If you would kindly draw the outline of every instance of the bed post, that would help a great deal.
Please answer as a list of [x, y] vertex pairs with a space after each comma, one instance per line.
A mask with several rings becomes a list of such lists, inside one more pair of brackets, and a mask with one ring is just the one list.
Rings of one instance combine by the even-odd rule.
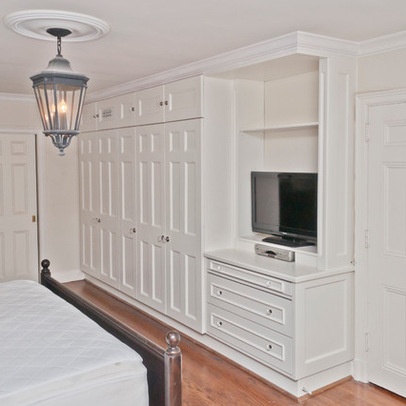
[[46, 286], [46, 280], [45, 282], [46, 277], [50, 277], [51, 273], [49, 268], [50, 264], [50, 261], [47, 259], [45, 259], [41, 261], [41, 265], [42, 267], [40, 275], [40, 281], [42, 285]]
[[181, 386], [182, 378], [181, 351], [178, 346], [180, 341], [180, 333], [172, 331], [167, 333], [166, 337], [166, 341], [168, 345], [164, 358], [165, 366], [165, 406], [182, 406], [182, 384]]

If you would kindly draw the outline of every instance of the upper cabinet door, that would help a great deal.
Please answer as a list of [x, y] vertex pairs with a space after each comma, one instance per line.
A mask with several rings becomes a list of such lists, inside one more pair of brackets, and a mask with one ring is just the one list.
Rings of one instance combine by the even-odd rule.
[[81, 119], [80, 132], [96, 131], [97, 127], [97, 116], [96, 103], [94, 103], [84, 104]]
[[136, 93], [136, 101], [135, 105], [136, 111], [136, 121], [137, 125], [161, 123], [164, 121], [164, 108], [163, 110], [164, 103], [163, 86], [160, 86], [140, 91]]
[[203, 116], [202, 111], [202, 91], [203, 77], [199, 76], [170, 83], [164, 86], [165, 90], [165, 98], [164, 102], [165, 112], [165, 122], [195, 118], [199, 118]]

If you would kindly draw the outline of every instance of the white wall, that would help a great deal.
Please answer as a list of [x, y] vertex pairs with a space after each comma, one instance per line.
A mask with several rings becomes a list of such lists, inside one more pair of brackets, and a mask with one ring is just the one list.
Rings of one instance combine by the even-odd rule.
[[0, 94], [0, 127], [11, 132], [21, 131], [27, 133], [38, 134], [37, 140], [38, 196], [38, 219], [40, 252], [39, 259], [49, 258], [52, 269], [56, 271], [64, 271], [79, 270], [79, 178], [77, 143], [75, 139], [72, 145], [68, 148], [65, 157], [60, 157], [56, 148], [52, 145], [51, 140], [43, 135], [34, 96], [25, 95]]
[[358, 93], [387, 90], [401, 88], [406, 88], [406, 49], [394, 51], [359, 58], [358, 65]]

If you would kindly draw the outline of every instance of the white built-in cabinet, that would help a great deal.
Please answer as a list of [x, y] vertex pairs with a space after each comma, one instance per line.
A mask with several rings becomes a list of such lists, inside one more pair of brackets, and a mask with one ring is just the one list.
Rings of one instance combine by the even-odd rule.
[[[148, 309], [202, 333], [209, 333], [214, 348], [222, 341], [234, 352], [231, 356], [255, 372], [275, 381], [286, 390], [300, 397], [305, 384], [312, 390], [348, 375], [353, 351], [352, 335], [353, 231], [353, 116], [356, 66], [353, 57], [311, 54], [286, 56], [259, 66], [241, 68], [213, 77], [190, 78], [90, 104], [84, 110], [83, 127], [87, 130], [80, 138], [82, 242], [82, 270], [89, 275], [126, 294]], [[253, 247], [264, 237], [251, 231], [250, 175], [251, 171], [318, 172], [318, 246], [295, 249], [296, 262], [290, 264], [256, 255]], [[240, 360], [239, 353], [249, 358]], [[327, 326], [322, 335], [317, 332]]]
[[[215, 185], [214, 179], [225, 179], [229, 176], [222, 174], [223, 163], [228, 160], [231, 131], [231, 86], [227, 81], [211, 78], [194, 77], [166, 85], [95, 103], [86, 107], [84, 122], [95, 120], [89, 130], [80, 135], [79, 144], [81, 187], [81, 267], [86, 274], [122, 292], [141, 303], [200, 332], [204, 331], [204, 285], [203, 248], [211, 235], [217, 235], [217, 239], [229, 231], [230, 227], [221, 227], [225, 231], [216, 232], [215, 225], [221, 225], [227, 218], [219, 222], [216, 215], [207, 220], [207, 232], [203, 233], [203, 188], [209, 192]], [[202, 176], [203, 156], [210, 165], [207, 178]], [[215, 195], [211, 193], [206, 201], [207, 208], [215, 205]], [[203, 103], [203, 90], [214, 97]], [[122, 119], [124, 110], [128, 114], [134, 113], [132, 120]], [[211, 158], [222, 157], [212, 161], [206, 150], [213, 148]], [[220, 142], [216, 142], [219, 132], [224, 134]], [[228, 106], [223, 112], [218, 106]]]

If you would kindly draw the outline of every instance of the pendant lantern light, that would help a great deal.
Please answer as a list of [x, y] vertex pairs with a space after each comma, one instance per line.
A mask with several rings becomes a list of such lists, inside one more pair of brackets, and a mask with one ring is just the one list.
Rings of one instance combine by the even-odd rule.
[[55, 58], [50, 61], [47, 69], [38, 74], [31, 77], [34, 91], [38, 107], [44, 130], [43, 132], [46, 136], [50, 136], [54, 145], [58, 148], [61, 156], [65, 154], [65, 148], [69, 146], [72, 138], [78, 134], [84, 100], [87, 87], [87, 83], [89, 79], [85, 76], [72, 71], [69, 61], [62, 56], [61, 51], [61, 38], [71, 34], [70, 30], [58, 28], [53, 28], [46, 30], [49, 34], [57, 38], [57, 54]]

